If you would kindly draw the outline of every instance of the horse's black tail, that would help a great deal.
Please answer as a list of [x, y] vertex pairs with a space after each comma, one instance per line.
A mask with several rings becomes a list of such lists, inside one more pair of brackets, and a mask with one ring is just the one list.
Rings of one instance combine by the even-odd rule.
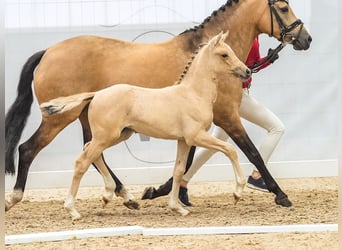
[[6, 151], [5, 160], [5, 173], [13, 174], [15, 173], [14, 156], [14, 151], [18, 144], [30, 112], [33, 99], [32, 87], [33, 75], [35, 69], [45, 52], [45, 50], [36, 53], [30, 57], [24, 65], [21, 72], [19, 83], [17, 89], [17, 96], [14, 102], [8, 111], [6, 115], [5, 122], [5, 138], [6, 144], [5, 153]]

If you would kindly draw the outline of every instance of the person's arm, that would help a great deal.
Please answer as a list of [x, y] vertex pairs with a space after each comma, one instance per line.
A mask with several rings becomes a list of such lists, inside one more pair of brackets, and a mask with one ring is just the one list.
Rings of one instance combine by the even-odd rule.
[[269, 49], [268, 52], [267, 56], [263, 57], [260, 56], [260, 47], [258, 39], [258, 36], [254, 41], [251, 49], [248, 56], [246, 61], [246, 65], [251, 68], [255, 65], [266, 60], [267, 57], [271, 56], [270, 60], [261, 65], [256, 72], [257, 72], [267, 67], [280, 57], [277, 55], [279, 54], [272, 52], [275, 50]]
[[267, 62], [261, 65], [261, 66], [258, 71], [267, 67], [276, 61], [279, 57], [279, 55], [277, 53], [273, 55], [272, 54], [273, 52], [274, 51], [270, 48], [268, 51], [268, 52], [267, 56], [266, 56], [262, 58], [260, 58], [260, 52], [259, 55], [258, 61], [257, 63], [261, 62], [265, 60], [266, 60], [267, 57], [272, 55], [272, 56], [272, 58]]
[[[253, 42], [252, 46], [245, 63], [249, 68], [251, 68], [255, 65], [266, 60], [267, 56], [271, 55], [273, 52], [272, 48], [268, 50], [268, 53], [266, 57], [262, 57], [261, 59], [260, 52], [260, 47], [258, 39], [258, 37], [257, 36]], [[271, 64], [277, 59], [279, 58], [278, 54], [274, 54], [271, 59], [271, 60], [263, 64], [255, 71], [253, 72], [255, 73], [267, 67]], [[252, 77], [250, 77], [247, 81], [243, 82], [242, 87], [245, 88], [249, 88], [251, 84], [252, 80]]]

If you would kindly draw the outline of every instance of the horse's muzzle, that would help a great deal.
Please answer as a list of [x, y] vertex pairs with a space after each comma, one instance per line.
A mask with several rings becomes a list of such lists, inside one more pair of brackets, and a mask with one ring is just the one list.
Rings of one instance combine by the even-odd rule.
[[312, 41], [312, 38], [309, 34], [306, 38], [302, 38], [294, 39], [292, 42], [293, 48], [296, 50], [306, 50], [310, 48], [310, 45]]

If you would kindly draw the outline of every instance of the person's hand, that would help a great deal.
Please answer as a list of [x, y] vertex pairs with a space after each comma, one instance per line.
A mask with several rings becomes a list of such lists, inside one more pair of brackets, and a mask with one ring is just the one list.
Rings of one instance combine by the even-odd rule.
[[268, 51], [267, 57], [269, 57], [269, 61], [270, 63], [274, 63], [274, 61], [276, 61], [279, 57], [278, 53], [274, 50], [270, 48]]

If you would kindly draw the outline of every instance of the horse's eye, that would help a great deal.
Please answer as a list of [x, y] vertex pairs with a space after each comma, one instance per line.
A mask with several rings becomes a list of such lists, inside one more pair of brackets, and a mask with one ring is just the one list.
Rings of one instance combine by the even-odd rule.
[[222, 54], [221, 57], [223, 58], [227, 58], [229, 56], [226, 54]]
[[289, 12], [289, 9], [286, 5], [285, 7], [281, 7], [280, 9], [282, 13], [286, 13]]

